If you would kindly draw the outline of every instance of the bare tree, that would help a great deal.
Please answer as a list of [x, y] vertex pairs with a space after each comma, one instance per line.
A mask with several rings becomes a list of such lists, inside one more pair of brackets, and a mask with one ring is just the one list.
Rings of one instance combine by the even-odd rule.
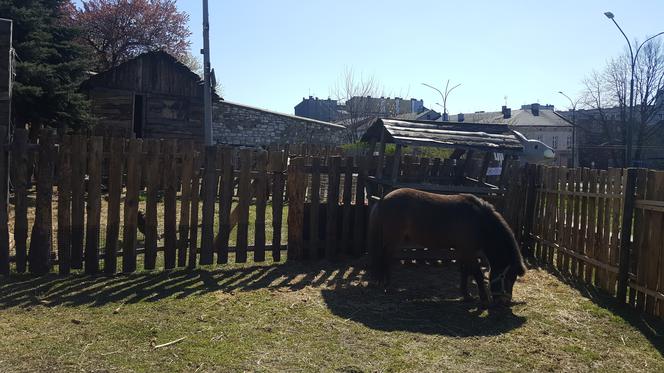
[[635, 65], [634, 88], [634, 116], [631, 124], [629, 114], [629, 99], [631, 64], [629, 50], [609, 61], [604, 69], [599, 72], [595, 71], [588, 77], [584, 81], [585, 88], [584, 101], [585, 106], [597, 113], [591, 122], [581, 123], [580, 127], [588, 133], [599, 127], [604, 144], [611, 149], [611, 156], [615, 164], [625, 164], [624, 149], [627, 143], [627, 127], [631, 125], [634, 136], [632, 143], [635, 149], [633, 160], [640, 160], [643, 156], [643, 150], [647, 142], [664, 127], [664, 121], [656, 116], [664, 111], [664, 101], [658, 96], [664, 94], [664, 55], [661, 42], [653, 39], [644, 45]]
[[358, 140], [358, 127], [375, 117], [392, 117], [399, 113], [396, 102], [396, 100], [389, 100], [383, 99], [386, 95], [384, 88], [374, 75], [366, 76], [360, 74], [359, 76], [350, 68], [346, 68], [330, 92], [330, 96], [343, 104], [343, 112], [341, 116], [341, 123], [346, 126], [348, 134], [348, 141], [355, 142]]

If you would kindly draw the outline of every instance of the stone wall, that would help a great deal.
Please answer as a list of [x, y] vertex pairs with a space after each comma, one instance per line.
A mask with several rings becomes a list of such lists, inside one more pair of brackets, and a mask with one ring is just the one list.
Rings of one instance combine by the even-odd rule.
[[261, 109], [233, 103], [226, 101], [214, 103], [213, 112], [213, 135], [216, 143], [252, 146], [274, 144], [300, 144], [304, 143], [313, 144], [340, 145], [346, 142], [346, 130], [343, 126], [295, 116], [273, 112]]

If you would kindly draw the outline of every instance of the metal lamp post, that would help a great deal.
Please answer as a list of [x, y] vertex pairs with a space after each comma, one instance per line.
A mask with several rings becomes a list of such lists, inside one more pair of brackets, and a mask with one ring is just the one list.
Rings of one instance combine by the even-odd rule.
[[630, 66], [631, 70], [630, 79], [629, 115], [626, 132], [625, 166], [628, 167], [632, 166], [632, 135], [633, 119], [634, 97], [634, 80], [636, 61], [641, 48], [649, 41], [660, 35], [664, 34], [664, 32], [660, 32], [642, 42], [637, 48], [635, 54], [628, 38], [616, 21], [613, 12], [605, 12], [604, 15], [614, 23], [626, 40], [630, 51]]
[[557, 92], [567, 98], [570, 102], [572, 109], [572, 166], [575, 167], [577, 166], [576, 137], [576, 121], [575, 117], [576, 107], [579, 101], [578, 99], [575, 103], [569, 96], [567, 96], [564, 92], [561, 91]]
[[431, 85], [424, 83], [420, 83], [423, 85], [432, 89], [433, 89], [439, 93], [443, 101], [443, 121], [448, 121], [449, 118], [446, 105], [448, 96], [453, 90], [461, 85], [462, 84], [458, 84], [450, 89], [449, 86], [449, 81], [448, 79], [445, 89], [445, 93], [444, 93], [435, 87]]

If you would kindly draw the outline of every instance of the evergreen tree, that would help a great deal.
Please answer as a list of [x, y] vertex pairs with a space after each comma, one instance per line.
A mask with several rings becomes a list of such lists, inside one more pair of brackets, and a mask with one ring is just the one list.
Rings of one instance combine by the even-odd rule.
[[78, 91], [78, 87], [84, 78], [90, 62], [85, 47], [75, 42], [79, 32], [68, 19], [68, 7], [72, 6], [68, 0], [0, 0], [0, 16], [13, 20], [13, 45], [16, 55], [15, 71], [16, 75], [13, 90], [13, 108], [14, 124], [18, 127], [29, 126], [33, 135], [40, 126], [80, 128], [90, 125], [89, 104], [83, 94]]

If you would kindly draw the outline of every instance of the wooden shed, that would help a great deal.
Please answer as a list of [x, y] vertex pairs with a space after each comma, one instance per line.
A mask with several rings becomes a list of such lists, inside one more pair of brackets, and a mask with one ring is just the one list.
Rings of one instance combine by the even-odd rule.
[[96, 132], [102, 132], [129, 137], [148, 138], [163, 138], [192, 139], [196, 141], [203, 141], [203, 84], [202, 79], [174, 57], [165, 52], [155, 51], [142, 54], [111, 69], [92, 76], [82, 84], [82, 90], [87, 93], [91, 102], [92, 114], [97, 118]]
[[[463, 192], [484, 195], [498, 195], [503, 192], [500, 184], [503, 174], [493, 175], [498, 182], [494, 184], [487, 182], [487, 172], [492, 163], [500, 162], [495, 170], [503, 171], [507, 160], [513, 159], [523, 152], [524, 148], [518, 137], [506, 125], [492, 124], [415, 121], [388, 119], [376, 119], [369, 127], [362, 137], [362, 141], [371, 144], [371, 152], [378, 151], [378, 162], [373, 176], [369, 177], [372, 186], [370, 194], [379, 198], [391, 190], [401, 187], [408, 187], [440, 193], [458, 193]], [[449, 171], [438, 173], [421, 178], [414, 178], [403, 170], [403, 147], [431, 147], [455, 149], [448, 159], [442, 160]], [[386, 144], [396, 144], [395, 154], [391, 158], [385, 155]], [[499, 162], [495, 159], [495, 154], [502, 154]]]

